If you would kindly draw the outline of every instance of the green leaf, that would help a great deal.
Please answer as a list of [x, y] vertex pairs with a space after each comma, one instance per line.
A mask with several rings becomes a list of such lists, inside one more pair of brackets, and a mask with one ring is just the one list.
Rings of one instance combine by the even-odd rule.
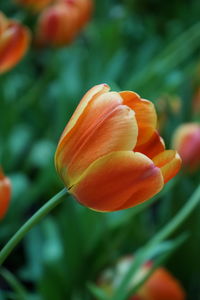
[[1, 268], [0, 270], [0, 274], [8, 283], [15, 293], [17, 297], [17, 299], [22, 300], [26, 300], [28, 299], [28, 295], [26, 290], [25, 288], [11, 272], [4, 268]]
[[92, 283], [88, 283], [87, 286], [90, 291], [96, 299], [101, 300], [109, 300], [108, 296], [107, 296], [103, 290], [94, 284]]
[[150, 255], [152, 255], [152, 251], [155, 251], [156, 247], [163, 241], [171, 235], [185, 220], [191, 214], [195, 207], [199, 204], [200, 200], [200, 184], [186, 204], [168, 224], [164, 226], [164, 228], [160, 230], [152, 240], [143, 248], [136, 254], [135, 259], [133, 263], [125, 276], [122, 281], [114, 296], [113, 300], [124, 300], [125, 295], [128, 283], [132, 277], [140, 268], [144, 262], [150, 258]]

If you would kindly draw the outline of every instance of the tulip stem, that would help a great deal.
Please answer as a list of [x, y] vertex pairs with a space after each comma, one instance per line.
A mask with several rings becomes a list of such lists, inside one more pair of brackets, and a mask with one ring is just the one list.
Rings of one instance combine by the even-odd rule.
[[47, 202], [29, 219], [13, 236], [4, 247], [0, 252], [0, 265], [1, 265], [12, 251], [29, 231], [37, 224], [52, 210], [59, 204], [62, 202], [63, 196], [67, 194], [68, 190], [65, 188], [62, 190], [54, 196]]
[[128, 298], [127, 295], [129, 292], [127, 288], [130, 281], [135, 275], [145, 262], [145, 261], [149, 260], [149, 256], [156, 247], [165, 240], [176, 231], [191, 214], [200, 202], [200, 184], [196, 189], [192, 195], [179, 212], [156, 234], [134, 257], [134, 261], [130, 265], [129, 269], [122, 280], [113, 297], [112, 300], [124, 300]]

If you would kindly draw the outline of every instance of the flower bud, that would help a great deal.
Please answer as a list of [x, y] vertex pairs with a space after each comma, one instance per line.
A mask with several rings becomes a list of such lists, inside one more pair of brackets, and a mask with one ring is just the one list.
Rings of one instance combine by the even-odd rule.
[[29, 45], [30, 39], [30, 34], [28, 29], [24, 26], [16, 21], [7, 19], [4, 15], [4, 14], [0, 12], [0, 73], [6, 72], [16, 65], [22, 58], [25, 54]]
[[10, 200], [11, 194], [11, 184], [9, 179], [4, 175], [2, 170], [0, 168], [0, 219], [2, 219], [5, 215], [7, 211]]
[[81, 28], [90, 20], [92, 12], [93, 7], [93, 3], [92, 0], [59, 0], [60, 3], [65, 3], [65, 5], [69, 7], [72, 6], [77, 8], [78, 10], [79, 15], [78, 20], [78, 27]]
[[187, 123], [178, 127], [174, 133], [173, 139], [172, 142], [173, 146], [179, 153], [182, 159], [184, 167], [191, 171], [193, 171], [197, 170], [200, 166], [200, 124], [198, 123]]
[[64, 4], [57, 4], [44, 10], [39, 19], [37, 27], [37, 36], [36, 38], [38, 45], [42, 46], [47, 45], [57, 46], [62, 46], [67, 45], [72, 42], [75, 38], [77, 34], [78, 30], [77, 26], [78, 14], [78, 10], [74, 7], [68, 7]]
[[[139, 289], [136, 294], [131, 296], [128, 300], [186, 300], [185, 292], [178, 280], [164, 268], [161, 267], [156, 270], [153, 273], [147, 280]], [[108, 296], [113, 296], [113, 294], [118, 287], [121, 281], [127, 272], [129, 267], [132, 262], [133, 258], [131, 256], [120, 259], [116, 265], [113, 269], [108, 269], [104, 271], [99, 280], [98, 284], [104, 291]], [[153, 262], [146, 262], [141, 268], [134, 276], [131, 280], [128, 288], [129, 290], [138, 284], [141, 279], [145, 276], [152, 266]]]
[[121, 210], [131, 207], [148, 200], [156, 194], [163, 188], [164, 184], [174, 177], [179, 170], [181, 165], [181, 160], [176, 151], [170, 150], [165, 150], [165, 145], [163, 140], [159, 135], [156, 129], [157, 117], [153, 103], [145, 99], [141, 99], [139, 95], [130, 91], [118, 92], [110, 92], [109, 86], [105, 84], [101, 84], [94, 87], [88, 91], [81, 101], [66, 127], [60, 139], [57, 149], [55, 157], [56, 168], [64, 183], [77, 200], [84, 205], [94, 210], [107, 212]]

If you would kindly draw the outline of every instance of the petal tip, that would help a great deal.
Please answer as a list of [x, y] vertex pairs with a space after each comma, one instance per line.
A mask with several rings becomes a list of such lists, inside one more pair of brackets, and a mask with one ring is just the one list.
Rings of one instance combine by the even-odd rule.
[[156, 166], [160, 168], [164, 179], [164, 183], [166, 183], [174, 177], [176, 176], [179, 171], [181, 167], [182, 161], [180, 156], [176, 150], [165, 150], [153, 158], [153, 160]]

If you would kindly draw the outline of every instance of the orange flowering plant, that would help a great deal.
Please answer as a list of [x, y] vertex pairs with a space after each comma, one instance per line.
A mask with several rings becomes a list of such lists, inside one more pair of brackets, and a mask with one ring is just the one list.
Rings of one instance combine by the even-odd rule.
[[[60, 139], [55, 156], [55, 161], [57, 170], [67, 187], [54, 196], [46, 203], [17, 231], [0, 252], [0, 266], [11, 252], [31, 228], [32, 228], [63, 200], [64, 196], [71, 194], [82, 204], [95, 210], [106, 212], [111, 212], [131, 207], [146, 201], [161, 190], [166, 182], [175, 176], [181, 166], [181, 159], [175, 150], [165, 150], [165, 144], [156, 129], [157, 118], [153, 103], [141, 98], [137, 94], [130, 91], [118, 92], [110, 92], [109, 86], [105, 84], [100, 84], [89, 90], [83, 98], [68, 123]], [[152, 239], [151, 245], [157, 245], [164, 240], [177, 229], [196, 207], [199, 202], [200, 187], [198, 187], [194, 194], [179, 213]]]
[[6, 177], [0, 167], [0, 219], [2, 219], [5, 215], [7, 211], [9, 204], [11, 196], [11, 185], [10, 180]]
[[0, 13], [0, 74], [5, 72], [9, 70], [17, 64], [22, 58], [25, 54], [28, 48], [30, 40], [30, 33], [28, 29], [24, 26], [18, 22], [14, 20], [7, 19], [5, 15], [1, 12]]
[[51, 45], [57, 47], [67, 45], [72, 42], [91, 17], [92, 8], [92, 4], [91, 0], [83, 0], [76, 1], [69, 0], [65, 1], [59, 1], [53, 5], [45, 9], [40, 16], [37, 26], [36, 38], [38, 45]]
[[200, 166], [200, 124], [198, 123], [187, 123], [179, 126], [174, 133], [172, 143], [175, 148], [179, 152], [183, 162], [183, 166], [188, 170], [193, 171], [197, 170]]
[[92, 12], [93, 7], [93, 3], [92, 0], [58, 0], [58, 2], [63, 3], [69, 8], [75, 7], [78, 13], [78, 22], [77, 24], [79, 28], [81, 28], [90, 20]]
[[[142, 286], [138, 289], [137, 293], [131, 296], [128, 300], [185, 300], [186, 298], [185, 292], [179, 281], [169, 272], [163, 267], [158, 267]], [[112, 296], [113, 293], [126, 273], [133, 259], [131, 256], [129, 256], [119, 260], [114, 268], [105, 270], [99, 279], [98, 286], [102, 288], [108, 296]], [[130, 279], [129, 289], [135, 286], [140, 279], [145, 276], [150, 269], [153, 262], [149, 261], [138, 270], [134, 277]]]
[[60, 139], [55, 156], [55, 161], [57, 170], [70, 193], [82, 204], [95, 210], [106, 212], [124, 209], [137, 205], [147, 200], [159, 192], [163, 187], [163, 185], [176, 175], [180, 168], [181, 164], [181, 160], [178, 154], [175, 150], [165, 150], [165, 145], [163, 140], [159, 135], [156, 129], [157, 118], [154, 106], [152, 102], [140, 98], [136, 93], [128, 91], [122, 92], [109, 92], [109, 86], [105, 84], [101, 84], [94, 87], [88, 91], [81, 101], [71, 119], [67, 125]]

